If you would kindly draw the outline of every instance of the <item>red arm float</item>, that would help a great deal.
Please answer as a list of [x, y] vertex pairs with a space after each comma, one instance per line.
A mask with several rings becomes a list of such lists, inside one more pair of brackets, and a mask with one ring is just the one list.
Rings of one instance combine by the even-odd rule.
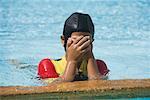
[[55, 69], [54, 65], [51, 61], [50, 59], [44, 59], [39, 63], [38, 68], [38, 75], [41, 76], [39, 77], [43, 79], [48, 78], [55, 78], [59, 77], [59, 76]]
[[102, 75], [106, 76], [109, 71], [109, 68], [108, 70], [107, 66], [104, 61], [98, 59], [96, 60], [99, 71]]

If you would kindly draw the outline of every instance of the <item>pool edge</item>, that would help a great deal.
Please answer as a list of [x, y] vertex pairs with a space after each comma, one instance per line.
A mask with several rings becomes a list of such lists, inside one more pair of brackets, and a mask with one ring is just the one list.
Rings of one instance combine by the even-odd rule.
[[48, 97], [53, 98], [58, 96], [59, 94], [59, 97], [68, 97], [72, 96], [73, 97], [78, 97], [80, 94], [80, 97], [85, 96], [97, 96], [106, 98], [107, 97], [115, 98], [118, 97], [150, 97], [150, 79], [131, 79], [127, 80], [100, 80], [86, 81], [82, 81], [70, 82], [55, 84], [49, 84], [49, 86], [7, 86], [5, 87], [1, 86], [0, 89], [0, 98], [3, 99], [7, 99], [11, 97], [11, 99], [14, 98], [31, 98], [29, 97], [35, 98]]

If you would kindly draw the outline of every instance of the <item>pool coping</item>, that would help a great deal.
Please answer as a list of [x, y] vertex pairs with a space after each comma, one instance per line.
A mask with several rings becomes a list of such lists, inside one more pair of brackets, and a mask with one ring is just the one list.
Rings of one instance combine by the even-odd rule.
[[120, 97], [150, 97], [150, 79], [129, 79], [127, 80], [101, 80], [83, 81], [67, 82], [56, 84], [50, 84], [47, 86], [0, 86], [0, 98], [3, 99], [7, 99], [9, 100], [10, 97], [16, 98], [30, 98], [30, 97], [34, 98], [45, 97], [56, 98], [59, 94], [59, 98], [72, 97], [78, 97], [80, 94], [80, 97], [91, 96], [96, 96], [105, 98], [109, 97], [113, 98]]

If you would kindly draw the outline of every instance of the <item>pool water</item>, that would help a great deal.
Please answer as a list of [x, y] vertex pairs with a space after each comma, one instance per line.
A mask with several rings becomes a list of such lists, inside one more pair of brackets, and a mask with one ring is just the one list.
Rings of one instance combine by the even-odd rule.
[[127, 99], [124, 98], [122, 99], [115, 99], [118, 100], [149, 100], [150, 98], [125, 98]]
[[93, 50], [95, 57], [101, 59], [105, 61], [110, 70], [109, 80], [124, 79], [141, 79], [150, 78], [150, 13], [150, 0], [100, 0], [102, 1], [94, 0], [71, 0], [73, 1], [65, 0], [0, 0], [0, 86], [5, 86], [28, 85], [33, 86], [44, 85], [37, 77], [37, 66], [40, 60], [47, 57], [54, 58], [58, 58], [64, 55], [64, 50], [61, 44], [60, 39], [60, 35], [62, 34], [64, 22], [69, 15], [76, 11], [83, 12], [90, 14], [94, 22], [95, 26], [95, 35], [94, 48]]

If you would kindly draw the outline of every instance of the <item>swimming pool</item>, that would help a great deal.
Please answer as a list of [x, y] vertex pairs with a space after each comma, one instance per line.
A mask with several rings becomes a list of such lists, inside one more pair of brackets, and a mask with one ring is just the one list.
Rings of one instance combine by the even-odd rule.
[[27, 0], [0, 0], [0, 86], [10, 86], [23, 85], [38, 86], [43, 84], [36, 76], [37, 65], [40, 60], [46, 57], [57, 58], [61, 57], [64, 53], [63, 48], [59, 40], [61, 34], [63, 30], [63, 25], [66, 18], [72, 13], [78, 11], [88, 13], [91, 15], [95, 25], [95, 34], [94, 49], [94, 53], [96, 57], [102, 59], [106, 62], [110, 70], [109, 80], [124, 79], [141, 79], [150, 78], [150, 26], [150, 1], [146, 0], [109, 0], [104, 1], [90, 0], [83, 1], [75, 0], [71, 1], [65, 0]]

